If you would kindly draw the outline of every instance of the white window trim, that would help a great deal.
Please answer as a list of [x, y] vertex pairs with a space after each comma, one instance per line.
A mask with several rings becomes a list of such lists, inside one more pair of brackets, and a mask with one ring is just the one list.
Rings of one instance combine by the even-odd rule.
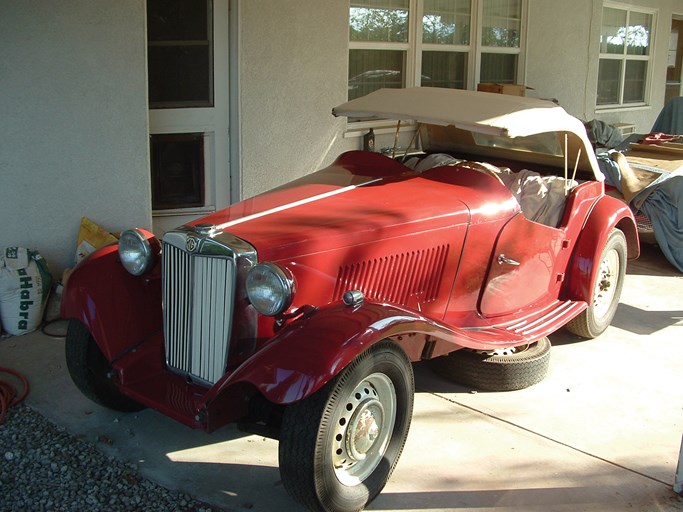
[[[639, 110], [649, 108], [651, 104], [651, 100], [653, 79], [653, 71], [655, 59], [656, 47], [656, 33], [658, 9], [654, 9], [622, 3], [614, 2], [603, 2], [601, 14], [605, 8], [609, 8], [627, 11], [627, 25], [630, 18], [630, 12], [652, 15], [652, 23], [650, 37], [649, 54], [646, 56], [632, 55], [628, 55], [626, 45], [623, 54], [619, 55], [600, 52], [598, 58], [598, 69], [600, 61], [605, 60], [619, 60], [624, 64], [628, 61], [644, 61], [648, 62], [648, 67], [645, 81], [644, 94], [644, 101], [640, 102], [627, 103], [623, 103], [623, 96], [625, 80], [625, 65], [621, 66], [620, 87], [620, 103], [612, 104], [597, 104], [597, 89], [599, 85], [599, 75], [596, 81], [596, 113], [600, 113]], [[602, 32], [602, 19], [600, 25], [600, 32]]]

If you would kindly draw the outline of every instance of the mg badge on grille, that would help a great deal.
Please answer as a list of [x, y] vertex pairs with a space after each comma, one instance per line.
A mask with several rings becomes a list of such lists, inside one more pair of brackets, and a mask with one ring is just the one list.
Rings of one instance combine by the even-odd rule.
[[192, 237], [188, 237], [186, 241], [186, 250], [189, 252], [193, 252], [197, 249], [198, 245], [198, 241], [196, 238]]

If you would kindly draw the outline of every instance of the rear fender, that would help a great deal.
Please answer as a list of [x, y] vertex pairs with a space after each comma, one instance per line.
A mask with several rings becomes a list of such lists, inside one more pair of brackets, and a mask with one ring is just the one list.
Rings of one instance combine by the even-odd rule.
[[[137, 277], [128, 273], [118, 259], [118, 244], [112, 244], [96, 251], [79, 264], [70, 275], [66, 284], [61, 303], [61, 316], [65, 319], [76, 319], [86, 326], [107, 359], [111, 361], [119, 356], [131, 347], [162, 328], [161, 293], [161, 281], [158, 274], [158, 263], [148, 275]], [[153, 249], [157, 249], [158, 243], [151, 233], [143, 232], [149, 239]]]
[[627, 243], [627, 258], [636, 259], [640, 253], [636, 222], [630, 209], [626, 204], [619, 200], [610, 196], [603, 196], [592, 209], [583, 227], [576, 245], [568, 273], [566, 293], [568, 299], [584, 301], [590, 303], [602, 251], [611, 232], [614, 228], [618, 228], [624, 233]]

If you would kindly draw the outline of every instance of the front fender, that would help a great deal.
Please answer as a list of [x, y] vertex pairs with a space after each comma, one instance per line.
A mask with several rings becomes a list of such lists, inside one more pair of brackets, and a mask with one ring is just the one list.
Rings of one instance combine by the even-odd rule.
[[127, 272], [119, 261], [117, 244], [112, 244], [96, 251], [76, 267], [69, 277], [62, 297], [61, 310], [62, 319], [77, 319], [86, 326], [107, 359], [111, 361], [137, 342], [162, 328], [161, 291], [161, 280], [152, 273], [146, 276], [136, 277]]
[[629, 259], [636, 259], [640, 253], [636, 222], [630, 209], [626, 204], [619, 200], [610, 196], [603, 196], [592, 209], [581, 232], [575, 248], [569, 268], [566, 292], [569, 299], [584, 301], [590, 303], [602, 252], [611, 231], [615, 228], [620, 229], [625, 235], [627, 242], [627, 254]]
[[219, 403], [223, 394], [230, 394], [230, 388], [239, 383], [249, 383], [271, 402], [278, 404], [292, 403], [308, 397], [334, 377], [363, 351], [379, 341], [391, 337], [405, 352], [411, 361], [421, 360], [427, 337], [448, 343], [455, 350], [463, 347], [482, 348], [482, 344], [468, 332], [425, 317], [414, 311], [393, 305], [364, 302], [361, 306], [352, 307], [337, 303], [321, 308], [308, 318], [297, 320], [273, 338], [267, 345], [252, 356], [235, 371], [223, 377], [205, 396], [204, 403], [207, 408]]
[[[213, 387], [204, 400], [207, 407], [231, 387], [240, 382], [250, 383], [271, 402], [279, 404], [292, 403], [311, 395], [336, 375], [360, 353], [377, 342], [390, 336], [410, 331], [410, 326], [422, 320], [420, 316], [398, 307], [367, 303], [352, 307], [337, 303], [318, 310], [309, 317], [295, 321], [269, 341], [267, 345], [251, 357], [232, 373], [227, 375]], [[419, 359], [422, 349], [422, 344], [412, 347], [405, 343], [403, 347], [411, 360]]]

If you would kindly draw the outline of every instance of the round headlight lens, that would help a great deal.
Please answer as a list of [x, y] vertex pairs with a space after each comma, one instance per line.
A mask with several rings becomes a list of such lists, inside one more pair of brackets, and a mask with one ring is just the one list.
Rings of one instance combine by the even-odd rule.
[[148, 271], [151, 267], [154, 259], [152, 250], [148, 241], [142, 233], [135, 229], [123, 231], [119, 239], [118, 250], [120, 260], [126, 270], [133, 275], [139, 276]]
[[293, 290], [293, 281], [290, 274], [279, 266], [273, 263], [262, 263], [256, 265], [249, 271], [246, 281], [246, 291], [250, 302], [259, 313], [269, 316], [275, 316], [285, 311], [291, 305]]

